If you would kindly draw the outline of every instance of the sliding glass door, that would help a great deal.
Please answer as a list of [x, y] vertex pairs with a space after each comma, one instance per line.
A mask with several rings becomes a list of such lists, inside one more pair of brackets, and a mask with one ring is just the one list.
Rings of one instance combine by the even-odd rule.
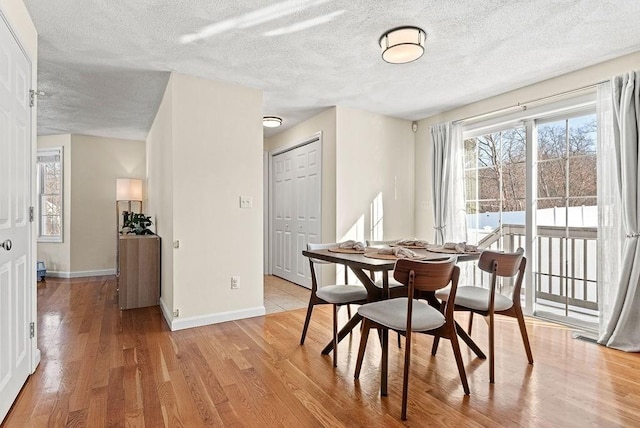
[[[524, 287], [523, 304], [529, 303], [528, 312], [570, 323], [582, 325], [597, 322], [597, 287], [596, 280], [597, 258], [596, 145], [597, 125], [594, 112], [579, 112], [541, 119], [533, 118], [483, 131], [465, 133], [464, 149], [465, 183], [468, 242], [487, 248], [512, 251], [529, 243], [528, 262], [529, 280]], [[466, 278], [480, 286], [486, 285], [486, 279], [472, 268], [466, 268]], [[508, 292], [508, 284], [502, 284], [503, 292]], [[527, 202], [527, 189], [531, 200]]]
[[597, 159], [597, 125], [594, 113], [571, 117], [536, 122], [537, 148], [537, 210], [536, 214], [537, 232], [537, 262], [533, 267], [536, 286], [536, 313], [576, 324], [597, 323], [597, 254], [596, 247], [598, 216], [596, 171]]

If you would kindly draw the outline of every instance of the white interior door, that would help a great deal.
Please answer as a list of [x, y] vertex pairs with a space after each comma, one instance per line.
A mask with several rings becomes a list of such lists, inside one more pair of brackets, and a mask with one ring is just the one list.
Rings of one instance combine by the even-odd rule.
[[35, 266], [31, 259], [29, 250], [30, 232], [29, 205], [31, 137], [29, 94], [31, 78], [30, 64], [5, 23], [0, 16], [0, 246], [0, 421], [3, 420], [29, 374], [31, 366], [30, 328], [31, 312], [31, 280]]
[[321, 231], [321, 144], [319, 138], [311, 142], [274, 156], [272, 163], [273, 168], [272, 177], [273, 186], [272, 203], [273, 208], [272, 235], [272, 271], [274, 275], [309, 288], [311, 284], [307, 258], [301, 255], [308, 242], [319, 242]]
[[321, 184], [320, 180], [321, 170], [321, 156], [320, 143], [317, 141], [297, 149], [296, 158], [295, 190], [296, 200], [296, 219], [294, 259], [295, 272], [295, 283], [309, 287], [311, 283], [308, 259], [302, 253], [306, 248], [308, 242], [319, 243], [321, 227], [320, 215], [321, 199]]
[[292, 250], [292, 241], [291, 232], [294, 219], [293, 210], [293, 203], [295, 199], [293, 183], [293, 164], [294, 160], [292, 152], [285, 152], [273, 158], [273, 235], [272, 251], [273, 263], [273, 274], [288, 280], [294, 281], [294, 276], [292, 273], [292, 262], [291, 258]]

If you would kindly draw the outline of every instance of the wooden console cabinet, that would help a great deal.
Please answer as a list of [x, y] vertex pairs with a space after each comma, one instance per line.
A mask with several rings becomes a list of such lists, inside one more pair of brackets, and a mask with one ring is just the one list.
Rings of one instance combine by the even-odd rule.
[[120, 309], [130, 309], [158, 305], [160, 295], [160, 237], [156, 235], [124, 235], [119, 237], [118, 242], [118, 297]]

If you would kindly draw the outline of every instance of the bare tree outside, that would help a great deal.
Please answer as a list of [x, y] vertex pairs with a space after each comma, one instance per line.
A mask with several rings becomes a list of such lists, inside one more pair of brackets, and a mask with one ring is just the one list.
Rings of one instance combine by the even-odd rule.
[[[538, 208], [592, 205], [596, 205], [596, 136], [597, 124], [593, 115], [581, 118], [564, 120], [540, 125], [537, 129], [538, 141]], [[526, 136], [524, 128], [515, 128], [507, 130], [483, 135], [465, 140], [465, 185], [468, 214], [520, 211], [525, 211], [526, 175]]]

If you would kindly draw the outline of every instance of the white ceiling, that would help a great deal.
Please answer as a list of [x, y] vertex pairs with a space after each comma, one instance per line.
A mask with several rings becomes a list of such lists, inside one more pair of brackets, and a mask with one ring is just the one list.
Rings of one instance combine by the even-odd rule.
[[[292, 126], [330, 106], [341, 105], [412, 120], [419, 119], [507, 91], [640, 50], [640, 0], [393, 0], [293, 0], [275, 1], [253, 0], [24, 0], [39, 34], [39, 90], [47, 93], [38, 102], [38, 134], [70, 133], [145, 140], [171, 71], [258, 88], [264, 90], [264, 114], [282, 116], [285, 126], [264, 132], [267, 136]], [[384, 31], [400, 25], [421, 26], [428, 34], [425, 55], [415, 62], [398, 66], [381, 61], [378, 39]]]

